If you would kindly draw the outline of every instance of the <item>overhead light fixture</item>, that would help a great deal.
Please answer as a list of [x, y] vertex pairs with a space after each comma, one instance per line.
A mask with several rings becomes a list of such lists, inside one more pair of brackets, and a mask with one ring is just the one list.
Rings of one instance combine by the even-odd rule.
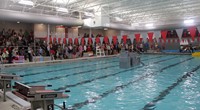
[[76, 2], [76, 0], [54, 0], [51, 2], [58, 4], [70, 4]]
[[33, 6], [34, 5], [33, 1], [29, 0], [21, 0], [17, 3], [24, 5]]
[[57, 11], [62, 12], [68, 13], [69, 12], [67, 8], [56, 8]]
[[147, 27], [153, 27], [154, 24], [153, 23], [149, 23], [149, 24], [144, 25]]
[[187, 19], [189, 20], [184, 20], [184, 24], [189, 25], [193, 24], [194, 22], [194, 20], [192, 19]]
[[114, 18], [118, 21], [123, 21], [123, 19], [118, 17], [116, 17]]
[[85, 12], [84, 13], [85, 15], [90, 17], [94, 17], [94, 14], [93, 13]]

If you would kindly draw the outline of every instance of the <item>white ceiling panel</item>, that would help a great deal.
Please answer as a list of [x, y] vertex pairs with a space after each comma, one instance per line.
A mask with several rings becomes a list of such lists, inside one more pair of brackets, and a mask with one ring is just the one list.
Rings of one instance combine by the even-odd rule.
[[[12, 10], [24, 12], [43, 14], [54, 15], [62, 17], [73, 17], [78, 18], [79, 16], [80, 15], [76, 13], [81, 13], [83, 19], [88, 17], [85, 17], [84, 12], [87, 12], [94, 13], [100, 9], [106, 7], [106, 8], [103, 12], [102, 10], [102, 15], [110, 17], [111, 23], [120, 23], [129, 24], [129, 25], [137, 23], [138, 25], [134, 28], [141, 27], [137, 29], [139, 29], [148, 23], [153, 23], [159, 27], [165, 27], [169, 26], [170, 28], [170, 24], [174, 24], [171, 26], [181, 26], [184, 24], [180, 24], [186, 19], [194, 19], [196, 24], [200, 24], [200, 0], [23, 0], [26, 1], [31, 1], [35, 4], [32, 6], [25, 5], [19, 4], [19, 0], [1, 0], [0, 2], [0, 9], [7, 10]], [[68, 9], [68, 12], [59, 12], [55, 9], [59, 7]], [[118, 17], [122, 19], [122, 21], [116, 21], [115, 17]]]

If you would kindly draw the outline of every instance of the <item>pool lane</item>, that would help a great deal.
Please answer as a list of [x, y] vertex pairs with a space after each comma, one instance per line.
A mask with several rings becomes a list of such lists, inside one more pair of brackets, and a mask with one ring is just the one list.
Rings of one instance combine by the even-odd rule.
[[[48, 81], [54, 80], [58, 80], [62, 78], [66, 78], [67, 77], [76, 75], [89, 73], [97, 71], [101, 71], [105, 69], [116, 68], [120, 67], [119, 66], [119, 65], [110, 66], [104, 65], [106, 67], [101, 68], [97, 68], [97, 69], [92, 68], [91, 70], [81, 71], [82, 72], [77, 72], [70, 74], [62, 75], [54, 77], [44, 79], [40, 80], [33, 81], [29, 82], [24, 82], [24, 84], [30, 84], [43, 82]], [[86, 84], [84, 83], [89, 83], [98, 79], [100, 79], [107, 78], [107, 77], [116, 75], [124, 72], [128, 70], [126, 70], [124, 71], [113, 74], [103, 76], [90, 80], [83, 81], [76, 84], [74, 85]], [[168, 60], [172, 60], [179, 57], [180, 56], [173, 56], [175, 57], [165, 58], [165, 59], [154, 62], [154, 63], [158, 63], [163, 62]], [[152, 60], [152, 58], [148, 58], [150, 59], [141, 60], [143, 61]], [[137, 67], [136, 65], [136, 68], [141, 68], [144, 66], [142, 66]], [[135, 69], [133, 68], [129, 70], [128, 71]], [[67, 86], [68, 88], [68, 85]]]
[[[59, 89], [53, 89], [56, 91], [65, 90], [67, 88], [73, 87], [81, 85], [88, 83], [90, 83], [97, 80], [106, 78], [111, 77], [116, 75], [121, 74], [125, 72], [126, 72], [136, 69], [146, 67], [149, 65], [145, 65], [143, 66], [137, 66], [130, 69], [125, 70], [111, 74], [106, 75], [102, 76], [87, 80], [82, 81], [74, 84], [66, 85], [63, 87], [57, 88]], [[153, 64], [157, 64], [165, 61], [172, 60], [179, 57], [175, 56], [175, 57], [169, 58], [154, 62], [151, 63]]]
[[95, 103], [98, 100], [100, 100], [111, 94], [117, 92], [115, 91], [121, 90], [125, 88], [126, 88], [134, 83], [138, 82], [150, 76], [155, 75], [158, 73], [160, 73], [164, 70], [174, 67], [182, 63], [184, 63], [188, 61], [193, 59], [194, 58], [190, 58], [186, 59], [182, 61], [169, 65], [160, 69], [160, 70], [147, 74], [143, 75], [139, 77], [135, 80], [129, 82], [115, 87], [111, 89], [106, 91], [107, 92], [102, 93], [99, 95], [95, 97], [93, 97], [84, 101], [77, 103], [76, 103], [67, 109], [72, 110], [74, 110], [79, 109], [86, 105], [91, 103]]
[[[96, 62], [92, 62], [92, 64], [90, 64], [84, 65], [85, 61], [84, 63], [81, 63], [81, 65], [77, 66], [72, 65], [72, 67], [58, 69], [54, 70], [55, 69], [51, 70], [38, 72], [32, 73], [26, 74], [28, 73], [20, 75], [23, 77], [35, 75], [44, 74], [49, 74], [49, 73], [61, 71], [68, 70], [76, 69], [90, 66], [99, 65], [99, 63], [97, 63], [97, 60]], [[148, 58], [143, 60], [143, 61], [151, 59], [155, 59], [160, 58], [165, 56], [158, 56], [156, 57]], [[107, 61], [100, 64], [105, 64], [110, 63], [118, 62], [119, 60], [114, 61], [110, 61], [106, 62], [108, 61], [106, 60]], [[110, 60], [112, 59], [107, 59]], [[70, 66], [69, 64], [68, 66]], [[54, 68], [53, 66], [52, 68]]]
[[170, 91], [171, 91], [176, 87], [182, 82], [186, 80], [187, 78], [191, 77], [194, 73], [195, 72], [200, 69], [200, 65], [197, 66], [190, 71], [185, 73], [185, 74], [178, 78], [177, 81], [172, 84], [165, 89], [166, 90], [161, 91], [159, 95], [152, 99], [154, 100], [151, 101], [142, 108], [142, 110], [153, 110], [155, 109], [156, 105], [157, 102], [163, 100], [165, 96], [166, 97], [169, 93], [170, 95]]
[[[67, 62], [67, 59], [66, 62], [63, 62], [60, 64], [57, 63], [57, 66], [67, 65], [65, 64], [70, 65], [76, 63], [84, 63], [95, 62], [105, 60], [110, 60], [110, 57], [105, 57], [107, 58], [93, 59], [83, 59], [72, 61]], [[22, 72], [23, 69], [23, 72], [27, 73], [25, 72], [31, 72], [29, 71], [33, 70], [33, 68], [26, 68], [21, 67], [20, 69], [15, 68], [15, 72]], [[53, 64], [46, 64], [42, 66], [42, 67], [45, 67], [52, 68], [56, 65], [52, 63]], [[36, 66], [38, 65], [34, 66], [34, 70], [35, 68], [37, 70], [38, 68], [38, 70], [42, 68], [41, 67], [41, 66]], [[117, 56], [113, 56], [113, 58], [117, 59]]]

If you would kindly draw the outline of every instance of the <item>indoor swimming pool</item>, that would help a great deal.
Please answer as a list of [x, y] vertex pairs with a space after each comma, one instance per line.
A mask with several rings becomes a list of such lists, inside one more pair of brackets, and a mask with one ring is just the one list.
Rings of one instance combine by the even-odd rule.
[[70, 90], [71, 92], [67, 93], [70, 97], [67, 99], [56, 100], [55, 103], [62, 106], [63, 101], [66, 101], [67, 107], [70, 110], [171, 110], [169, 109], [178, 110], [200, 110], [200, 58], [194, 58], [189, 55], [141, 55], [141, 60], [144, 64], [139, 65], [128, 69], [119, 69], [119, 57], [105, 58], [83, 60], [72, 62], [66, 62], [66, 63], [42, 66], [9, 69], [3, 71], [10, 73], [15, 73], [18, 75], [24, 76], [20, 82], [29, 85], [47, 85], [49, 84], [53, 86], [47, 89], [52, 89], [58, 91]]

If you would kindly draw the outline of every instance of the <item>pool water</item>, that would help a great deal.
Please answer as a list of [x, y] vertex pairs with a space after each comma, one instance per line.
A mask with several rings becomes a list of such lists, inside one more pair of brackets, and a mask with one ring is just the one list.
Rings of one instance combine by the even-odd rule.
[[188, 55], [141, 55], [141, 60], [145, 65], [141, 64], [137, 66], [127, 69], [119, 69], [119, 57], [84, 60], [76, 62], [68, 62], [60, 64], [33, 67], [25, 68], [19, 68], [4, 70], [6, 72], [15, 73], [18, 75], [22, 75], [23, 77], [22, 83], [30, 85], [45, 85], [49, 84], [53, 85], [47, 89], [52, 89], [57, 91], [70, 90], [69, 97], [68, 99], [60, 99], [55, 101], [55, 104], [62, 105], [63, 101], [66, 101], [68, 109], [75, 110], [170, 110], [168, 109], [177, 110], [200, 110], [200, 59], [192, 57]]

